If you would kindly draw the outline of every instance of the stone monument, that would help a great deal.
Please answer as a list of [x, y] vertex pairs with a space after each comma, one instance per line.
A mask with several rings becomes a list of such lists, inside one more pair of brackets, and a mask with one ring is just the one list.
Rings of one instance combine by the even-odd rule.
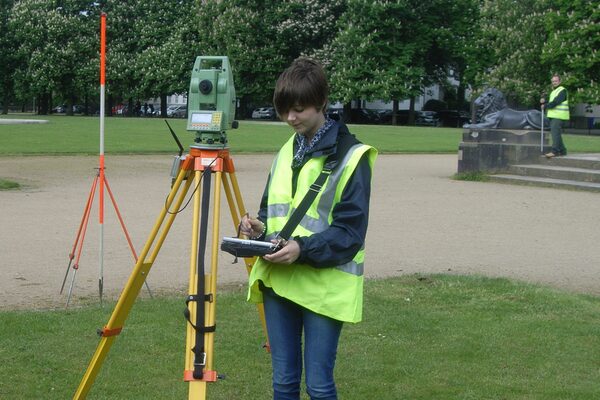
[[[488, 88], [475, 100], [474, 105], [477, 109], [478, 123], [464, 124], [463, 138], [459, 146], [458, 159], [458, 172], [499, 172], [507, 169], [510, 164], [525, 163], [532, 163], [539, 159], [540, 155], [549, 151], [549, 121], [537, 110], [518, 111], [508, 108], [503, 93], [495, 88]], [[545, 133], [542, 141], [542, 118], [544, 118], [543, 125]]]

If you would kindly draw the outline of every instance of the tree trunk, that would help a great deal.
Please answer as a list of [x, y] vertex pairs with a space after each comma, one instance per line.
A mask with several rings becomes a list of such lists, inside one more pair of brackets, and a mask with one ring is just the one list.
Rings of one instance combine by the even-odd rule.
[[167, 116], [166, 112], [167, 108], [167, 96], [166, 94], [162, 94], [160, 95], [161, 103], [161, 116], [162, 118], [166, 118]]
[[459, 111], [463, 111], [465, 106], [465, 87], [462, 81], [460, 81], [457, 90], [457, 110]]
[[398, 113], [399, 105], [399, 101], [396, 99], [395, 98], [392, 102], [392, 125], [397, 125], [398, 123], [397, 115]]
[[43, 115], [48, 115], [49, 106], [49, 104], [51, 101], [51, 96], [47, 93], [45, 93], [40, 96], [39, 109], [39, 110], [38, 114]]
[[8, 110], [11, 99], [10, 100], [10, 95], [6, 90], [4, 93], [2, 104], [3, 104], [2, 113], [3, 114], [5, 115], [8, 114]]
[[415, 121], [415, 96], [411, 96], [410, 99], [409, 111], [408, 120], [408, 125], [414, 125]]
[[110, 93], [106, 98], [105, 103], [105, 114], [109, 116], [113, 116], [113, 106], [114, 100], [113, 102], [113, 97]]
[[71, 116], [73, 116], [74, 112], [73, 108], [74, 102], [72, 95], [67, 98], [67, 106], [66, 115]]

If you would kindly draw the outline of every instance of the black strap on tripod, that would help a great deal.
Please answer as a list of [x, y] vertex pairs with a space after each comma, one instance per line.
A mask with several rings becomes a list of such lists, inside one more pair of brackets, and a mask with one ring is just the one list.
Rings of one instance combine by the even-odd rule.
[[342, 134], [338, 138], [335, 151], [326, 158], [323, 168], [320, 174], [309, 188], [305, 196], [290, 217], [278, 235], [278, 238], [288, 240], [295, 228], [300, 222], [315, 199], [318, 194], [322, 189], [323, 185], [328, 177], [338, 165], [340, 159], [344, 157], [353, 145], [360, 143], [354, 136], [348, 132], [344, 125], [340, 129]]
[[[194, 366], [193, 375], [194, 379], [203, 379], [203, 370], [206, 365], [206, 353], [204, 343], [205, 333], [215, 332], [217, 325], [209, 326], [205, 326], [205, 302], [213, 302], [213, 293], [205, 293], [205, 257], [207, 238], [208, 220], [210, 199], [211, 179], [212, 168], [206, 167], [203, 172], [202, 181], [201, 216], [198, 241], [196, 294], [190, 294], [186, 300], [186, 308], [184, 312], [186, 319], [194, 329], [195, 333], [195, 344], [192, 350], [194, 353]], [[188, 306], [190, 302], [196, 302], [195, 323], [192, 323]]]

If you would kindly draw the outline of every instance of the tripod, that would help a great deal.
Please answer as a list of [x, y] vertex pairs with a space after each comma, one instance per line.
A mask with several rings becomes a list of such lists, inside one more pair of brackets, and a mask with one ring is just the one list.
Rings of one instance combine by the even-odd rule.
[[[86, 231], [96, 190], [99, 186], [99, 215], [100, 237], [99, 278], [98, 283], [100, 303], [102, 306], [103, 296], [104, 276], [103, 272], [104, 268], [104, 190], [105, 185], [109, 194], [121, 226], [124, 232], [135, 261], [137, 261], [137, 256], [109, 185], [105, 175], [104, 135], [105, 97], [105, 72], [106, 50], [106, 21], [107, 17], [106, 13], [101, 13], [100, 24], [100, 144], [99, 165], [98, 172], [93, 182], [76, 238], [71, 252], [69, 255], [69, 261], [63, 281], [60, 292], [62, 294], [71, 266], [73, 267], [73, 272], [69, 289], [66, 307], [68, 307], [70, 302], [76, 274], [78, 269]], [[147, 283], [145, 283], [151, 298], [152, 294]], [[77, 255], [75, 260], [75, 253], [77, 250]]]
[[[102, 160], [101, 164], [93, 181], [92, 185], [75, 240], [73, 245], [72, 250], [69, 254], [69, 261], [59, 294], [62, 294], [71, 268], [73, 269], [67, 298], [66, 307], [69, 306], [74, 285], [76, 274], [78, 270], [87, 228], [96, 191], [99, 186], [100, 218], [101, 229], [103, 228], [104, 192], [104, 186], [106, 188], [127, 241], [135, 261], [137, 261], [137, 255], [119, 210], [117, 204], [104, 173], [104, 168]], [[102, 305], [103, 297], [103, 239], [101, 234], [100, 251], [100, 272], [98, 284], [100, 302]], [[145, 284], [151, 298], [152, 293], [146, 281]]]
[[[246, 211], [240, 193], [232, 159], [227, 148], [201, 147], [191, 147], [189, 153], [181, 163], [179, 171], [163, 208], [138, 259], [126, 285], [107, 324], [98, 332], [101, 337], [99, 344], [73, 398], [82, 399], [86, 397], [112, 344], [122, 329], [125, 321], [142, 286], [178, 213], [180, 209], [193, 183], [193, 213], [188, 295], [186, 302], [187, 329], [184, 380], [189, 383], [189, 399], [206, 399], [206, 384], [218, 380], [217, 372], [213, 370], [213, 347], [215, 327], [216, 282], [217, 278], [221, 188], [224, 190], [235, 228]], [[211, 188], [212, 186], [214, 202], [212, 217], [212, 233], [210, 251], [210, 270], [206, 273], [204, 259], [207, 246]], [[258, 309], [265, 334], [266, 328], [263, 306], [258, 304]], [[244, 259], [249, 272], [252, 264], [252, 259]], [[210, 185], [214, 174], [214, 185]]]

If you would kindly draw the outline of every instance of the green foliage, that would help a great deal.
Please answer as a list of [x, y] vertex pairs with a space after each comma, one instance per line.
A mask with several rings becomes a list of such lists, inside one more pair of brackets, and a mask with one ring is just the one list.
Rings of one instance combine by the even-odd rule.
[[331, 77], [332, 99], [347, 103], [355, 99], [398, 101], [419, 95], [430, 85], [434, 83], [445, 84], [451, 69], [456, 79], [461, 80], [468, 63], [474, 64], [469, 47], [476, 30], [470, 28], [477, 4], [474, 0], [451, 1], [447, 0], [427, 1], [406, 0], [395, 2], [368, 2], [356, 0], [350, 2], [338, 22], [339, 31], [335, 38], [316, 55], [327, 65]]
[[335, 38], [338, 28], [336, 23], [347, 7], [345, 0], [293, 0], [280, 3], [281, 21], [277, 26], [278, 39], [284, 43], [290, 58], [294, 58], [301, 54], [311, 54], [321, 49]]
[[339, 20], [339, 32], [330, 45], [326, 46], [322, 54], [323, 61], [329, 71], [332, 90], [332, 99], [347, 103], [354, 99], [382, 99], [387, 101], [406, 98], [420, 93], [424, 70], [420, 62], [412, 63], [424, 49], [417, 23], [418, 19], [417, 11], [410, 7], [407, 1], [397, 2], [368, 2], [356, 0], [348, 2], [348, 7]]
[[542, 88], [547, 87], [550, 76], [550, 71], [545, 71], [540, 62], [543, 45], [547, 38], [547, 33], [544, 27], [544, 16], [546, 9], [545, 0], [526, 0], [517, 2], [508, 0], [484, 1], [482, 7], [481, 29], [483, 37], [482, 41], [484, 45], [493, 55], [488, 69], [480, 71], [480, 79], [487, 86], [496, 87], [503, 91], [510, 103], [538, 104]]
[[13, 39], [12, 27], [8, 23], [12, 10], [14, 0], [0, 0], [0, 103], [3, 107], [2, 113], [7, 114], [8, 108], [14, 89], [13, 75], [15, 70], [20, 69], [18, 62], [19, 60], [16, 56], [17, 44]]
[[129, 61], [133, 66], [132, 73], [135, 81], [139, 83], [135, 91], [136, 98], [156, 97], [173, 93], [185, 93], [188, 89], [191, 70], [196, 56], [200, 54], [199, 37], [197, 27], [197, 2], [193, 0], [180, 1], [175, 4], [159, 0], [142, 0], [134, 2], [136, 18], [134, 20], [132, 37], [137, 48], [133, 62]]
[[243, 111], [270, 103], [276, 77], [294, 59], [303, 54], [322, 60], [330, 76], [331, 99], [347, 104], [352, 100], [401, 100], [419, 95], [433, 82], [445, 86], [450, 75], [459, 81], [457, 107], [461, 106], [464, 89], [469, 84], [477, 91], [486, 85], [500, 88], [512, 104], [535, 106], [541, 93], [549, 90], [549, 78], [554, 71], [561, 74], [573, 102], [600, 103], [600, 56], [600, 10], [595, 2], [566, 0], [402, 0], [394, 1], [332, 0], [223, 0], [163, 2], [159, 0], [101, 1], [75, 0], [0, 0], [0, 101], [7, 103], [15, 99], [29, 103], [35, 97], [38, 105], [47, 106], [50, 101], [72, 103], [98, 97], [99, 14], [101, 10], [107, 12], [107, 92], [109, 104], [126, 100], [132, 106], [135, 100], [186, 92], [194, 59], [197, 55], [229, 55], [233, 68], [236, 87]]
[[142, 49], [138, 41], [140, 23], [135, 22], [139, 9], [140, 1], [134, 1], [120, 2], [108, 0], [104, 2], [103, 9], [107, 14], [107, 28], [106, 81], [106, 93], [109, 98], [109, 102], [112, 100], [117, 101], [133, 97], [138, 94], [139, 81], [136, 81], [136, 59]]
[[271, 102], [276, 79], [292, 60], [303, 54], [312, 54], [335, 36], [335, 22], [344, 2], [340, 0], [295, 0], [283, 2], [273, 0], [260, 1], [224, 0], [202, 2], [200, 9], [200, 45], [205, 54], [216, 55], [221, 54], [228, 55], [233, 68], [237, 95], [242, 99], [242, 107], [267, 104]]
[[34, 0], [24, 0], [15, 3], [10, 19], [11, 28], [14, 34], [13, 40], [19, 43], [18, 57], [22, 60], [26, 60], [27, 68], [16, 74], [16, 89], [20, 98], [24, 99], [31, 95], [49, 95], [54, 92], [71, 102], [77, 93], [84, 91], [98, 81], [97, 74], [92, 73], [91, 66], [98, 52], [98, 11], [94, 5], [85, 0], [52, 1]]
[[571, 103], [582, 102], [594, 104], [600, 104], [600, 55], [598, 51], [600, 47], [600, 8], [597, 2], [589, 1], [582, 1], [563, 0], [552, 2], [545, 18], [546, 28], [549, 34], [542, 51], [542, 62], [550, 68], [551, 72], [562, 74], [561, 78], [564, 85], [572, 89], [569, 93]]
[[[84, 0], [55, 1], [23, 0], [16, 3], [11, 9], [7, 27], [9, 43], [20, 43], [19, 50], [14, 56], [21, 63], [10, 78], [20, 99], [27, 100], [32, 96], [36, 97], [53, 95], [57, 100], [71, 104], [86, 97], [98, 96], [99, 78], [99, 17], [101, 8], [107, 15], [107, 93], [110, 99], [144, 98], [186, 91], [189, 83], [189, 75], [195, 56], [199, 53], [198, 42], [196, 0], [179, 1], [175, 6], [172, 2], [138, 0], [125, 2], [110, 0], [91, 2]], [[1, 66], [7, 65], [8, 56], [0, 51]]]
[[[542, 287], [501, 279], [444, 275], [412, 275], [401, 277], [365, 281], [364, 322], [344, 325], [336, 365], [336, 382], [342, 399], [418, 400], [493, 399], [596, 399], [598, 394], [600, 343], [600, 300], [594, 297], [566, 293]], [[98, 343], [95, 331], [109, 319], [110, 307], [101, 308], [92, 303], [79, 309], [47, 311], [0, 311], [0, 335], [2, 339], [0, 373], [0, 397], [8, 399], [64, 399], [72, 396]], [[176, 399], [185, 397], [189, 386], [181, 380], [184, 363], [185, 321], [181, 311], [185, 305], [185, 295], [138, 300], [104, 363], [88, 397], [92, 399]], [[214, 356], [216, 370], [227, 378], [208, 385], [208, 397], [216, 400], [272, 398], [269, 354], [261, 348], [264, 338], [255, 307], [245, 301], [244, 286], [234, 289], [218, 291]]]
[[284, 43], [278, 40], [277, 27], [282, 15], [278, 12], [278, 1], [251, 1], [225, 0], [223, 1], [207, 1], [200, 5], [200, 46], [204, 54], [211, 55], [229, 55], [233, 70], [237, 96], [243, 98], [251, 98], [259, 102], [269, 102], [272, 97], [272, 92], [277, 75], [289, 61], [289, 57], [284, 50]]
[[16, 182], [9, 180], [0, 178], [0, 190], [7, 190], [18, 189], [22, 186], [17, 182]]
[[499, 88], [514, 102], [527, 105], [537, 105], [541, 93], [550, 90], [549, 83], [552, 73], [559, 73], [562, 77], [563, 83], [569, 90], [571, 102], [586, 102], [596, 104], [600, 103], [600, 59], [597, 50], [600, 46], [600, 11], [597, 2], [562, 0], [529, 0], [516, 2], [511, 0], [483, 1], [480, 42], [493, 56], [486, 60], [489, 68], [479, 70], [479, 80], [485, 84]]

